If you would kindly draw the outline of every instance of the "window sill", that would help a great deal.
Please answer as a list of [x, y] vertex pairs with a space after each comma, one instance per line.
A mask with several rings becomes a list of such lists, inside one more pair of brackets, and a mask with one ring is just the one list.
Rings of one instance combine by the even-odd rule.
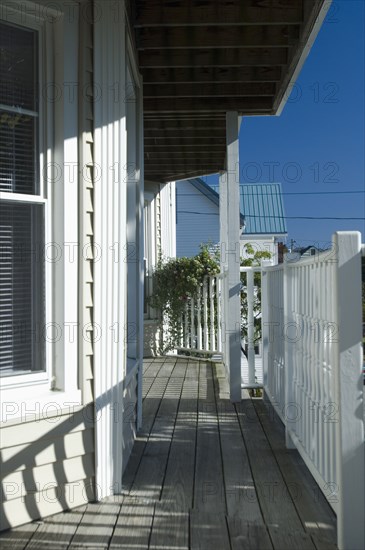
[[71, 414], [77, 410], [82, 406], [81, 390], [58, 391], [49, 389], [48, 384], [31, 387], [2, 390], [2, 395], [0, 413], [0, 421], [1, 427], [6, 427], [15, 424], [27, 422], [38, 422], [43, 421], [55, 422], [57, 417], [67, 414]]

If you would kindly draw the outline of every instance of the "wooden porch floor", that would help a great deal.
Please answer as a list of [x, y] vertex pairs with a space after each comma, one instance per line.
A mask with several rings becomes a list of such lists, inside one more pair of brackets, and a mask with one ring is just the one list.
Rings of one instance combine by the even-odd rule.
[[95, 503], [3, 533], [0, 537], [0, 548], [8, 549], [137, 549], [267, 550], [336, 550], [336, 518], [297, 452], [285, 448], [283, 426], [273, 411], [266, 408], [261, 399], [251, 399], [245, 392], [240, 406], [233, 406], [228, 399], [228, 388], [218, 365], [203, 361], [185, 360], [168, 357], [146, 361], [144, 384], [144, 421], [125, 474], [122, 494], [99, 503]]

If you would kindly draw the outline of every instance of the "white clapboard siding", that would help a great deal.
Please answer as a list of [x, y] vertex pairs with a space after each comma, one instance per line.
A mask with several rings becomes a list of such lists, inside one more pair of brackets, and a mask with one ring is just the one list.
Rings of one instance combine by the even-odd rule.
[[[1, 509], [0, 530], [19, 525], [26, 522], [44, 517], [62, 510], [83, 504], [94, 497], [92, 480], [94, 476], [93, 411], [90, 407], [84, 408], [61, 410], [52, 416], [47, 417], [46, 412], [38, 418], [2, 427], [0, 431], [2, 474]], [[87, 484], [89, 489], [83, 491]], [[74, 484], [74, 495], [71, 489]]]
[[[47, 484], [48, 487], [57, 487], [61, 484], [74, 482], [91, 477], [94, 471], [94, 455], [92, 453], [67, 459], [29, 468], [27, 474], [23, 471], [11, 472], [3, 477], [1, 486], [5, 501], [11, 500], [15, 498], [19, 498], [22, 494], [29, 494], [41, 491], [43, 485]], [[8, 485], [12, 486], [10, 491], [5, 490]], [[13, 491], [14, 485], [19, 490]]]
[[[29, 413], [25, 418], [25, 410], [19, 423], [4, 424], [0, 431], [0, 448], [3, 480], [0, 529], [11, 527], [83, 504], [94, 497], [94, 438], [93, 411], [91, 407], [73, 409], [71, 404], [68, 409], [58, 409], [51, 416], [52, 407], [41, 410], [40, 417], [36, 419]], [[92, 69], [93, 29], [91, 18], [81, 18], [79, 28], [79, 62], [78, 103], [80, 127], [78, 155], [81, 168], [79, 184], [79, 228], [80, 274], [79, 313], [81, 326], [91, 323], [93, 300], [93, 255], [92, 251], [93, 237], [93, 115], [92, 102], [83, 98], [83, 89], [92, 89], [93, 77]], [[79, 349], [79, 364], [83, 403], [92, 402], [93, 359], [92, 327], [88, 325], [87, 338], [80, 330]], [[87, 254], [83, 254], [86, 245]]]
[[[195, 188], [192, 184], [185, 180], [176, 183], [176, 253], [177, 257], [191, 257], [199, 253], [201, 243], [219, 243], [219, 216], [218, 207], [214, 203]], [[192, 211], [200, 214], [185, 214]]]
[[93, 429], [89, 428], [84, 430], [64, 435], [62, 439], [62, 445], [57, 445], [57, 441], [50, 439], [46, 442], [46, 447], [43, 441], [36, 441], [31, 444], [33, 454], [32, 463], [27, 458], [27, 463], [18, 463], [15, 468], [12, 465], [12, 459], [16, 460], [16, 457], [23, 453], [26, 457], [29, 444], [18, 445], [2, 449], [0, 453], [2, 467], [1, 470], [4, 477], [8, 475], [11, 471], [22, 471], [26, 469], [30, 466], [40, 466], [76, 457], [80, 457], [84, 455], [92, 453], [94, 449], [93, 433]]
[[44, 410], [43, 416], [41, 411], [41, 419], [13, 424], [2, 427], [0, 432], [1, 438], [1, 449], [27, 443], [31, 447], [32, 443], [42, 438], [52, 439], [63, 438], [66, 434], [83, 430], [93, 427], [92, 411], [88, 408], [72, 410], [72, 405], [66, 411], [58, 409], [56, 415], [52, 416], [48, 415], [48, 408]]
[[6, 529], [18, 526], [31, 521], [40, 517], [43, 518], [84, 504], [88, 501], [93, 500], [94, 496], [93, 485], [94, 487], [94, 479], [92, 477], [69, 483], [60, 484], [56, 487], [52, 485], [47, 486], [47, 480], [45, 480], [44, 490], [37, 493], [32, 493], [23, 495], [19, 498], [8, 500], [3, 505], [3, 510], [0, 520], [0, 530]]

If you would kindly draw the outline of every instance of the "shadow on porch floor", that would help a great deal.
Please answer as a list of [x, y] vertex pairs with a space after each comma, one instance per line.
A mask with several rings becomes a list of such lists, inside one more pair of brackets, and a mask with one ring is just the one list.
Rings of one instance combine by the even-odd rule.
[[303, 550], [336, 550], [336, 517], [297, 452], [285, 449], [283, 425], [272, 410], [265, 407], [261, 399], [251, 399], [245, 392], [241, 404], [233, 405], [229, 402], [227, 385], [219, 366], [208, 362], [166, 357], [145, 361], [143, 426], [138, 436], [123, 481], [123, 494], [13, 530], [1, 535], [0, 544], [2, 549], [118, 549], [200, 549]]

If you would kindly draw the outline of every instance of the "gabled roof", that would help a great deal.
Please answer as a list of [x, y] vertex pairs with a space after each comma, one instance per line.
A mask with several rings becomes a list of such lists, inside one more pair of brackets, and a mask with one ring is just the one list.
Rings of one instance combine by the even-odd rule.
[[[205, 183], [202, 179], [198, 178], [194, 178], [194, 179], [187, 180], [200, 192], [213, 202], [217, 206], [219, 211], [219, 194], [209, 185]], [[240, 225], [243, 226], [246, 224], [244, 214], [243, 216], [241, 212], [240, 217]]]
[[244, 234], [266, 234], [283, 235], [287, 234], [286, 222], [285, 217], [281, 187], [281, 183], [271, 183], [269, 184], [240, 184], [240, 209], [244, 214], [246, 225]]
[[[268, 234], [273, 235], [286, 235], [287, 231], [281, 185], [280, 183], [270, 183], [268, 184], [240, 184], [240, 204], [241, 220], [243, 216], [245, 226], [244, 235], [260, 234], [264, 235]], [[215, 195], [220, 196], [214, 191]], [[214, 186], [215, 190], [218, 187]]]

